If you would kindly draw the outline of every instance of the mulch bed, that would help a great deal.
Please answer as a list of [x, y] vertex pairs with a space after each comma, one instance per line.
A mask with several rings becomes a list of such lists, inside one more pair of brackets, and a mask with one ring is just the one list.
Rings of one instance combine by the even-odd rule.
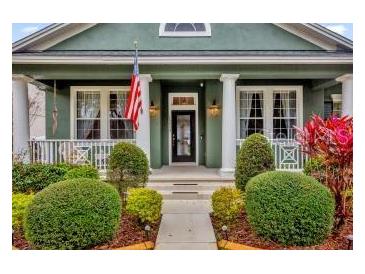
[[17, 249], [24, 250], [31, 249], [30, 245], [29, 244], [26, 240], [24, 236], [24, 234], [22, 230], [17, 230], [19, 231], [14, 231], [13, 236], [13, 246], [17, 248]]
[[[104, 250], [117, 248], [140, 243], [147, 241], [146, 235], [144, 229], [144, 225], [139, 224], [137, 218], [134, 217], [124, 212], [121, 219], [121, 224], [119, 230], [113, 240], [109, 241], [108, 243], [91, 248], [92, 249], [100, 249]], [[15, 231], [13, 235], [13, 246], [17, 248], [22, 250], [31, 249], [29, 243], [25, 240], [23, 231]], [[158, 232], [161, 219], [161, 217], [157, 222], [150, 224], [151, 229], [149, 235], [149, 241], [156, 242]]]
[[148, 240], [155, 243], [156, 241], [161, 219], [154, 223], [148, 224], [151, 228], [149, 235], [149, 239], [146, 238], [146, 234], [144, 230], [144, 225], [138, 223], [138, 219], [129, 214], [125, 213], [122, 215], [120, 228], [113, 240], [105, 244], [97, 246], [91, 249], [99, 249], [103, 250], [108, 249], [112, 249], [126, 246], [140, 243], [144, 242]]
[[[348, 249], [348, 242], [345, 237], [350, 234], [353, 235], [353, 220], [352, 216], [347, 219], [345, 224], [339, 232], [335, 234], [331, 234], [322, 244], [308, 247], [294, 246], [285, 247], [278, 244], [269, 240], [266, 240], [256, 234], [251, 228], [247, 220], [246, 214], [242, 212], [235, 222], [235, 223], [228, 225], [228, 240], [233, 242], [250, 246], [263, 249], [280, 249], [282, 250], [287, 249], [291, 250], [295, 249], [306, 250], [335, 250]], [[223, 224], [220, 220], [211, 215], [212, 222], [215, 232], [217, 240], [224, 239], [223, 234], [221, 228]]]

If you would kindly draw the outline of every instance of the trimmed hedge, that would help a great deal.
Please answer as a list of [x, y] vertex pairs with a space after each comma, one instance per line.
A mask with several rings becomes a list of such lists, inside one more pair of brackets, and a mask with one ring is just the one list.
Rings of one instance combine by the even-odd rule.
[[128, 190], [127, 204], [126, 207], [126, 211], [132, 215], [138, 217], [141, 222], [154, 222], [158, 220], [161, 215], [162, 201], [162, 195], [156, 191], [152, 189], [144, 188], [132, 188]]
[[93, 179], [73, 179], [54, 183], [35, 195], [34, 199], [26, 211], [24, 222], [25, 236], [34, 248], [45, 249], [83, 249], [91, 247], [111, 239], [118, 229], [120, 220], [121, 206], [120, 198], [118, 193], [113, 186]]
[[33, 192], [37, 192], [41, 190], [49, 185], [62, 180], [67, 172], [69, 167], [65, 165], [39, 164], [41, 163], [30, 164], [14, 163], [12, 171], [12, 180], [13, 192], [29, 193]]
[[298, 245], [303, 246], [319, 244], [329, 235], [333, 226], [335, 207], [335, 201], [329, 189], [313, 178], [300, 173], [296, 173], [280, 171], [274, 171], [261, 174], [251, 179], [246, 187], [246, 209], [248, 220], [250, 224], [257, 234], [284, 245]]
[[28, 206], [34, 198], [34, 194], [27, 194], [20, 193], [16, 194], [12, 194], [12, 226], [14, 230], [18, 230], [23, 228], [23, 220], [25, 212]]
[[237, 157], [235, 173], [235, 181], [236, 187], [242, 191], [244, 191], [247, 183], [251, 178], [263, 172], [270, 171], [275, 169], [273, 152], [270, 144], [264, 135], [256, 133], [249, 136], [243, 143], [240, 149]]
[[137, 146], [133, 144], [121, 142], [115, 145], [109, 157], [108, 168], [108, 179], [112, 184], [116, 185], [120, 193], [124, 192], [130, 187], [144, 187], [148, 181], [149, 169], [149, 165], [147, 157], [143, 150]]
[[235, 188], [229, 187], [222, 187], [212, 193], [212, 203], [213, 215], [221, 220], [225, 222], [230, 222], [234, 220], [244, 208], [244, 199], [241, 191]]
[[82, 178], [99, 179], [99, 174], [98, 170], [94, 167], [90, 165], [80, 165], [82, 166], [73, 167], [75, 168], [71, 169], [65, 174], [64, 179], [69, 179]]

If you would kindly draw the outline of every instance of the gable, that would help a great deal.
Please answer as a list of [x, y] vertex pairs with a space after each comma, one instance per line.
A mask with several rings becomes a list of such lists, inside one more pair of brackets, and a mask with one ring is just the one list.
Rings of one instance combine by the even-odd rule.
[[159, 23], [148, 24], [144, 23], [135, 24], [124, 23], [122, 24], [98, 24], [59, 43], [48, 49], [47, 51], [58, 50], [133, 50], [134, 46], [133, 41], [138, 40], [138, 49], [143, 50], [205, 50], [209, 51], [214, 50], [288, 50], [321, 50], [324, 49], [274, 24], [235, 24], [225, 23], [211, 24], [211, 37], [159, 37]]

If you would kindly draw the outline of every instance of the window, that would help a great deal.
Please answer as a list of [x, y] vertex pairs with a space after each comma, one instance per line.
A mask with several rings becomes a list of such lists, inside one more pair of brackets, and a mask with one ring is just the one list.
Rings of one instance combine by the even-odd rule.
[[77, 139], [100, 139], [100, 93], [95, 91], [78, 91], [77, 94], [77, 102], [76, 100], [77, 108], [76, 121], [77, 135]]
[[332, 114], [337, 116], [340, 117], [342, 116], [342, 95], [340, 94], [333, 94], [331, 95], [332, 101]]
[[131, 121], [124, 118], [124, 111], [127, 99], [127, 92], [122, 91], [118, 90], [110, 91], [109, 98], [109, 130], [111, 139], [133, 139], [133, 127]]
[[242, 91], [240, 94], [240, 138], [243, 139], [254, 133], [263, 133], [264, 126], [263, 121], [264, 123], [264, 118], [263, 111], [264, 113], [263, 104], [263, 91]]
[[127, 98], [129, 87], [71, 87], [71, 138], [82, 139], [134, 139], [134, 132], [131, 121], [124, 118], [124, 110]]
[[294, 126], [302, 126], [302, 86], [285, 86], [281, 87], [273, 86], [237, 86], [237, 138], [244, 139], [254, 133], [262, 133], [269, 138], [278, 139], [291, 139], [295, 137], [295, 131]]
[[298, 125], [297, 124], [296, 105], [296, 90], [274, 90], [273, 93], [273, 138], [280, 139], [288, 139], [286, 138], [293, 139], [295, 136], [295, 130], [294, 126]]
[[172, 105], [195, 105], [194, 98], [194, 97], [185, 96], [177, 97], [179, 96], [174, 96], [173, 98]]
[[192, 36], [211, 36], [211, 31], [210, 24], [204, 23], [161, 23], [160, 26], [159, 35], [162, 36], [172, 37], [175, 36], [183, 36], [187, 37]]

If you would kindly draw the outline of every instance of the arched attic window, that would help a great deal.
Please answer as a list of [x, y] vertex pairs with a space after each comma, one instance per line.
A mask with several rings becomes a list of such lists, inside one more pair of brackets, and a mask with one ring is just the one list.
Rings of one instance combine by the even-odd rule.
[[194, 36], [194, 37], [198, 36], [204, 37], [211, 36], [211, 31], [210, 24], [206, 23], [160, 23], [159, 36], [172, 37], [176, 36], [181, 37], [189, 37]]

